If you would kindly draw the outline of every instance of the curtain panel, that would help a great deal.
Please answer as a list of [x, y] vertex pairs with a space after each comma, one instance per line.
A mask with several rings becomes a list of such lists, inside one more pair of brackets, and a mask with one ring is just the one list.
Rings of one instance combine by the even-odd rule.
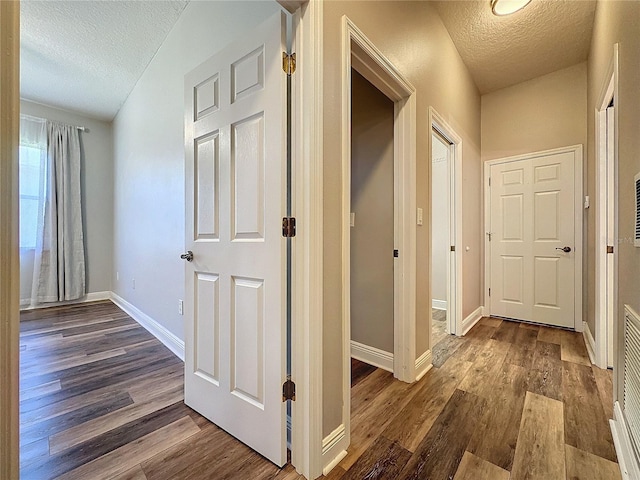
[[[24, 267], [27, 271], [32, 264], [30, 300], [31, 305], [54, 302], [76, 300], [86, 295], [85, 260], [82, 217], [81, 184], [80, 178], [81, 166], [81, 150], [79, 134], [77, 127], [46, 120], [45, 125], [45, 142], [43, 168], [44, 173], [40, 182], [42, 191], [41, 203], [42, 209], [37, 215], [35, 245], [32, 251], [32, 262], [28, 261], [28, 252], [21, 256], [21, 274], [23, 270], [22, 257], [25, 257]], [[29, 136], [28, 129], [25, 129], [25, 143]]]

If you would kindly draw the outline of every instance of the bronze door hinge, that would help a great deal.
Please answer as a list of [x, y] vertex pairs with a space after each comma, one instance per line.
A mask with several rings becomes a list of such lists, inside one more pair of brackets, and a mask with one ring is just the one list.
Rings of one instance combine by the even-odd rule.
[[296, 67], [296, 53], [288, 54], [283, 51], [283, 71], [289, 76], [295, 73]]
[[284, 217], [282, 224], [282, 236], [288, 238], [295, 237], [296, 233], [296, 221], [295, 217]]
[[294, 383], [289, 377], [283, 385], [282, 402], [289, 400], [296, 401], [296, 387]]

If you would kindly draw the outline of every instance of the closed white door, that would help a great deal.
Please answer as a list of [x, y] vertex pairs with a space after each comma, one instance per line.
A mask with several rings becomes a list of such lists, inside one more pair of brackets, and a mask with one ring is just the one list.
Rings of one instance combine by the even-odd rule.
[[278, 14], [216, 54], [185, 77], [186, 247], [194, 254], [186, 269], [185, 403], [281, 467], [286, 461], [285, 405], [282, 401], [282, 385], [285, 379], [286, 331], [286, 245], [281, 231], [287, 191], [286, 176], [286, 76], [282, 68], [284, 15]]
[[574, 152], [568, 152], [535, 157], [530, 159], [494, 164], [490, 168], [490, 312], [494, 315], [552, 325], [574, 328], [575, 262], [575, 233], [574, 179], [575, 157]]

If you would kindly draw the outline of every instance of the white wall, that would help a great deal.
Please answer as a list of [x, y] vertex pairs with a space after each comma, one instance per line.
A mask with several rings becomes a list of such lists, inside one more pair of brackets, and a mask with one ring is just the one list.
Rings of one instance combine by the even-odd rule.
[[236, 38], [279, 10], [276, 2], [190, 2], [138, 82], [114, 120], [115, 187], [113, 291], [179, 337], [184, 338], [182, 317], [178, 313], [178, 299], [184, 298], [184, 261], [178, 257], [184, 251], [185, 226], [183, 117], [184, 113], [184, 75]]
[[432, 288], [432, 299], [441, 302], [447, 302], [447, 262], [449, 258], [449, 237], [448, 204], [449, 189], [448, 182], [448, 169], [449, 147], [443, 143], [439, 136], [432, 134], [432, 170], [431, 185], [432, 201], [431, 205], [432, 231], [432, 270], [431, 274]]
[[[43, 105], [25, 100], [20, 100], [21, 113], [78, 126], [85, 126], [89, 130], [80, 134], [83, 156], [83, 162], [81, 166], [81, 174], [86, 271], [87, 293], [106, 292], [111, 291], [111, 277], [113, 257], [112, 243], [113, 221], [113, 166], [112, 123], [90, 118], [81, 114]], [[30, 291], [30, 279], [21, 277], [21, 290]]]

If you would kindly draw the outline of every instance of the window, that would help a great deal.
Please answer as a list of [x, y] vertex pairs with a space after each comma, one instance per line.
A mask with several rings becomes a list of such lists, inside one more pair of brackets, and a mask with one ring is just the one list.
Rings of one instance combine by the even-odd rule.
[[19, 203], [20, 213], [19, 222], [20, 240], [19, 244], [21, 249], [35, 249], [39, 222], [41, 222], [44, 214], [44, 202], [45, 160], [44, 146], [21, 144], [19, 148]]

